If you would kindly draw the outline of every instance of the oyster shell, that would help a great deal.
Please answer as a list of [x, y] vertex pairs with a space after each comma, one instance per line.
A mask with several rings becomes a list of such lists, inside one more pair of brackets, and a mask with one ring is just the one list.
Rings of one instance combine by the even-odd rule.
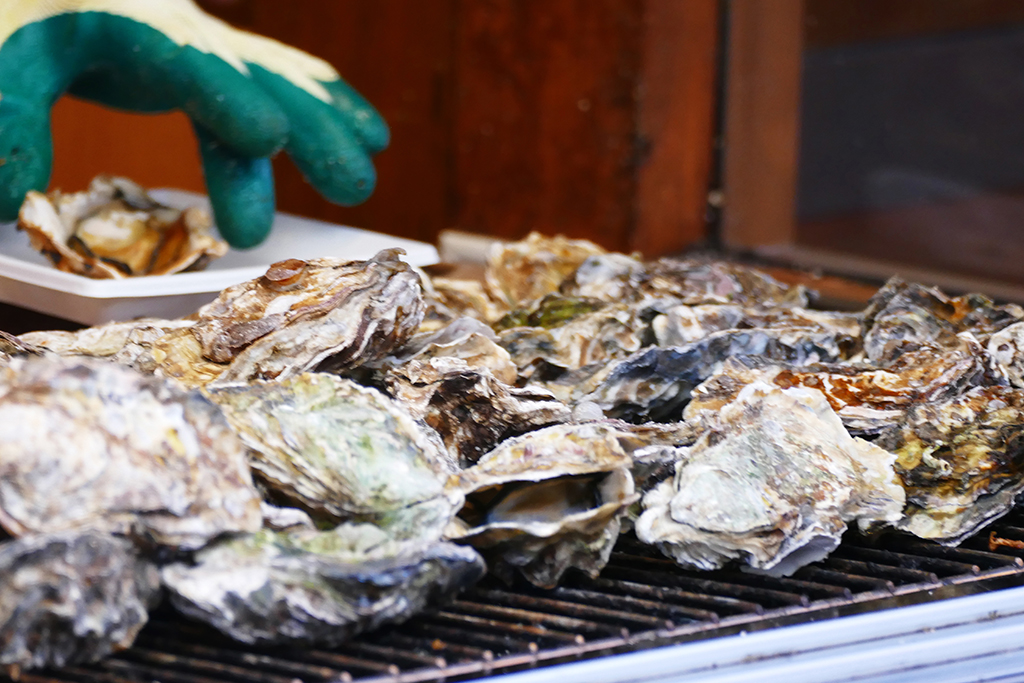
[[606, 253], [603, 249], [591, 242], [584, 240], [573, 240], [560, 236], [551, 238], [532, 232], [522, 241], [511, 243], [496, 243], [488, 255], [485, 279], [487, 289], [492, 298], [507, 309], [519, 308], [524, 304], [557, 291], [563, 280], [577, 269], [588, 257]]
[[461, 359], [476, 369], [486, 369], [503, 382], [513, 385], [518, 377], [517, 369], [508, 352], [497, 343], [498, 337], [491, 328], [478, 320], [467, 317], [459, 317], [437, 331], [413, 335], [395, 354], [375, 364], [384, 368], [398, 367], [411, 363], [421, 365], [437, 358], [448, 358]]
[[802, 286], [789, 286], [758, 270], [737, 264], [720, 261], [685, 260], [669, 258], [663, 258], [645, 265], [645, 276], [640, 288], [647, 297], [673, 300], [681, 304], [694, 305], [719, 304], [738, 304], [748, 308], [807, 307], [808, 303], [807, 290]]
[[1024, 319], [1024, 309], [1014, 304], [996, 307], [988, 297], [977, 294], [949, 297], [937, 289], [904, 282], [898, 278], [892, 278], [873, 297], [863, 315], [864, 349], [868, 359], [883, 363], [892, 361], [902, 353], [923, 343], [932, 343], [940, 346], [955, 342], [956, 335], [962, 332], [970, 332], [983, 344], [987, 344], [990, 336], [1000, 330]]
[[162, 205], [154, 200], [140, 187], [126, 178], [100, 176], [93, 180], [86, 192], [66, 194], [57, 191], [48, 196], [32, 190], [28, 193], [19, 214], [19, 228], [26, 231], [33, 247], [49, 258], [59, 270], [99, 279], [151, 275], [165, 275], [204, 268], [208, 262], [227, 253], [229, 245], [214, 235], [212, 220], [208, 211], [195, 207], [182, 211]]
[[424, 362], [414, 362], [393, 371], [387, 378], [388, 392], [409, 409], [415, 418], [424, 422], [438, 433], [450, 452], [457, 460], [460, 467], [467, 467], [477, 462], [481, 456], [507, 438], [571, 419], [570, 410], [549, 392], [539, 388], [515, 388], [499, 380], [487, 369], [469, 365], [459, 358], [434, 358]]
[[994, 362], [1014, 387], [1024, 388], [1024, 322], [1010, 325], [997, 332], [990, 337], [987, 348]]
[[[419, 426], [405, 409], [380, 392], [328, 373], [307, 373], [284, 380], [208, 387], [207, 392], [252, 452], [251, 467], [274, 493], [310, 512], [315, 519], [332, 521], [375, 516], [430, 500], [446, 499], [445, 482], [455, 468], [442, 443]], [[458, 499], [447, 503], [452, 509], [462, 503]]]
[[207, 622], [233, 638], [246, 643], [291, 643], [333, 645], [383, 624], [403, 621], [427, 606], [475, 583], [484, 573], [484, 563], [474, 550], [443, 542], [404, 542], [392, 540], [384, 531], [370, 524], [346, 524], [327, 532], [303, 531], [286, 534], [267, 531], [217, 544], [197, 553], [195, 565], [175, 564], [163, 568], [162, 577], [173, 605], [187, 616]]
[[244, 448], [217, 408], [198, 393], [185, 391], [176, 385], [102, 360], [49, 357], [14, 359], [0, 371], [0, 525], [15, 536], [62, 531], [87, 525], [118, 533], [138, 532], [164, 545], [194, 550], [222, 533], [254, 531], [260, 528], [259, 500], [246, 461]]
[[730, 329], [773, 328], [803, 328], [833, 332], [838, 338], [847, 340], [851, 347], [858, 343], [861, 331], [860, 317], [856, 314], [826, 311], [817, 311], [795, 307], [766, 310], [745, 308], [737, 305], [678, 305], [670, 308], [663, 314], [654, 318], [651, 327], [659, 346], [679, 346], [695, 342], [714, 332]]
[[0, 663], [15, 680], [21, 668], [58, 667], [73, 663], [94, 661], [130, 646], [148, 619], [147, 610], [155, 605], [159, 594], [159, 575], [155, 567], [138, 559], [130, 542], [93, 529], [49, 535], [36, 535], [0, 544], [0, 657]]
[[452, 480], [450, 485], [466, 496], [466, 504], [445, 534], [450, 540], [472, 545], [483, 553], [492, 572], [510, 583], [516, 572], [540, 587], [554, 587], [567, 569], [574, 567], [595, 576], [607, 562], [619, 533], [621, 520], [630, 505], [638, 499], [630, 471], [634, 461], [618, 440], [620, 433], [613, 425], [595, 423], [549, 427], [507, 440]]
[[483, 283], [475, 280], [466, 280], [440, 277], [430, 278], [424, 275], [420, 278], [424, 283], [425, 296], [427, 309], [420, 331], [432, 331], [449, 323], [460, 317], [470, 317], [489, 324], [496, 322], [507, 312], [506, 308], [491, 299]]
[[974, 388], [963, 394], [940, 401], [921, 402], [913, 406], [900, 424], [883, 433], [877, 441], [878, 445], [896, 454], [896, 469], [907, 492], [907, 506], [899, 527], [920, 537], [954, 546], [986, 523], [1005, 514], [1012, 508], [1015, 498], [1024, 488], [1024, 392], [1015, 388], [991, 386]]
[[643, 499], [644, 512], [635, 524], [638, 539], [657, 546], [681, 565], [703, 569], [716, 569], [735, 559], [758, 570], [777, 575], [787, 575], [806, 564], [823, 558], [837, 546], [848, 522], [856, 520], [862, 525], [899, 520], [905, 497], [893, 471], [893, 455], [865, 441], [849, 436], [821, 393], [803, 388], [781, 389], [757, 381], [744, 388], [736, 400], [722, 409], [717, 426], [700, 437], [677, 463], [675, 477], [656, 486]]
[[671, 421], [678, 419], [692, 389], [719, 370], [726, 359], [731, 357], [756, 356], [800, 365], [840, 359], [845, 354], [833, 334], [802, 329], [776, 329], [728, 330], [712, 334], [702, 340], [683, 347], [654, 347], [642, 350], [619, 363], [610, 365], [575, 388], [572, 400], [593, 402], [608, 416], [638, 423], [648, 420]]

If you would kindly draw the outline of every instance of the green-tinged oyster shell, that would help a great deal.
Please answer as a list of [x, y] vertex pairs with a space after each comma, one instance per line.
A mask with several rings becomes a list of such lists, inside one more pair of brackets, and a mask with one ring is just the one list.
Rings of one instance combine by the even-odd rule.
[[380, 514], [445, 496], [445, 481], [456, 468], [439, 440], [417, 424], [405, 409], [380, 392], [328, 373], [306, 373], [282, 381], [207, 387], [207, 391], [251, 451], [251, 467], [271, 490], [310, 512], [315, 518], [334, 521]]
[[0, 522], [14, 536], [62, 531], [87, 525], [119, 533], [137, 532], [160, 544], [189, 549], [200, 547], [219, 534], [254, 531], [260, 528], [259, 498], [251, 478], [243, 446], [217, 408], [196, 391], [186, 391], [176, 384], [104, 361], [51, 356], [13, 360], [0, 370]]
[[862, 525], [899, 520], [905, 497], [893, 471], [893, 455], [865, 441], [850, 437], [820, 392], [803, 388], [781, 389], [757, 381], [742, 390], [736, 400], [722, 409], [718, 423], [694, 444], [677, 463], [675, 477], [660, 484], [643, 497], [644, 512], [636, 523], [637, 538], [655, 546], [684, 566], [714, 570], [734, 560], [771, 574], [785, 575], [810, 562], [821, 559], [837, 547], [848, 522], [856, 520]]
[[571, 566], [595, 576], [607, 562], [620, 529], [620, 522], [629, 505], [638, 499], [630, 471], [634, 460], [619, 442], [620, 432], [614, 425], [595, 423], [552, 426], [506, 441], [451, 480], [451, 486], [466, 496], [466, 504], [446, 534], [449, 539], [474, 546], [483, 553], [492, 572], [509, 582], [517, 572], [539, 587], [553, 587]]
[[484, 573], [484, 562], [473, 549], [434, 540], [397, 540], [376, 525], [347, 523], [327, 532], [303, 531], [288, 534], [266, 531], [216, 544], [198, 553], [194, 564], [174, 564], [164, 568], [161, 574], [173, 605], [185, 614], [208, 623], [237, 640], [247, 643], [284, 643], [334, 645], [364, 631], [409, 618], [426, 607], [474, 584]]
[[0, 658], [0, 663], [15, 680], [20, 669], [58, 667], [73, 663], [94, 661], [130, 646], [148, 618], [147, 610], [154, 606], [159, 596], [159, 574], [154, 566], [137, 558], [131, 543], [96, 530], [80, 530], [56, 534], [34, 535], [0, 544]]
[[961, 395], [934, 402], [921, 402], [908, 411], [903, 421], [880, 436], [876, 443], [897, 455], [896, 469], [907, 492], [907, 508], [899, 526], [913, 534], [954, 546], [986, 523], [1005, 514], [1012, 508], [1015, 498], [1024, 488], [1024, 392], [1015, 388], [993, 386], [975, 388]]

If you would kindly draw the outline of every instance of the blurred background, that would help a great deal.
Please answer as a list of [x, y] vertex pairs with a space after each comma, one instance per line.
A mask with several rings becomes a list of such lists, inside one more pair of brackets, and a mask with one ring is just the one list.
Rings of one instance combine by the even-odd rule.
[[[1024, 2], [1016, 0], [385, 0], [206, 0], [203, 7], [233, 24], [303, 48], [328, 60], [383, 113], [392, 128], [392, 145], [378, 159], [379, 189], [360, 207], [336, 207], [319, 198], [283, 155], [275, 161], [280, 210], [433, 242], [445, 228], [515, 239], [535, 230], [593, 239], [607, 248], [656, 255], [707, 246], [851, 274], [885, 276], [899, 270], [914, 278], [1011, 296], [1024, 291], [1024, 209]], [[122, 173], [148, 185], [203, 190], [198, 155], [187, 121], [180, 115], [144, 116], [114, 113], [65, 97], [54, 110], [55, 187], [77, 191], [99, 172]]]

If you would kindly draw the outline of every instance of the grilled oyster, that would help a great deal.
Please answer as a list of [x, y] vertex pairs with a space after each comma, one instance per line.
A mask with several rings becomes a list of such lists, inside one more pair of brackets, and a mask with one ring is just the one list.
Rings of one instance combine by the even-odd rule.
[[182, 211], [159, 204], [139, 186], [125, 178], [101, 176], [94, 179], [87, 192], [64, 194], [58, 191], [48, 196], [32, 190], [28, 193], [19, 214], [19, 228], [27, 232], [33, 247], [48, 257], [59, 270], [100, 279], [148, 275], [165, 275], [204, 268], [208, 262], [227, 253], [229, 245], [214, 235], [212, 220], [208, 211], [195, 207]]
[[15, 681], [21, 668], [57, 667], [72, 663], [93, 661], [130, 646], [148, 618], [147, 610], [154, 606], [159, 595], [159, 575], [155, 567], [138, 559], [130, 542], [93, 529], [49, 535], [36, 535], [0, 544], [0, 657], [0, 662]]
[[874, 295], [863, 315], [864, 349], [868, 359], [883, 363], [892, 361], [906, 350], [915, 348], [922, 343], [933, 343], [941, 346], [955, 342], [956, 335], [962, 332], [970, 332], [983, 344], [987, 344], [991, 335], [1008, 326], [1024, 319], [1024, 309], [1017, 305], [995, 306], [990, 299], [978, 294], [949, 297], [937, 289], [915, 284], [908, 284], [894, 277]]
[[414, 362], [393, 371], [387, 378], [388, 390], [398, 400], [407, 407], [415, 418], [423, 421], [437, 432], [461, 467], [467, 467], [477, 462], [481, 455], [508, 438], [550, 425], [570, 421], [570, 409], [556, 399], [551, 393], [539, 388], [515, 388], [499, 380], [487, 368], [471, 367], [463, 360], [452, 358], [434, 358], [426, 362]]
[[896, 454], [896, 469], [907, 492], [907, 506], [900, 527], [918, 536], [954, 546], [986, 523], [1007, 513], [1013, 505], [1015, 497], [1024, 489], [1024, 392], [1014, 388], [991, 386], [974, 388], [963, 394], [940, 401], [921, 402], [912, 407], [900, 424], [883, 433], [877, 441], [878, 445]]
[[[406, 410], [380, 392], [328, 373], [307, 373], [284, 380], [210, 387], [207, 391], [252, 452], [251, 467], [271, 490], [311, 513], [315, 519], [335, 522], [352, 518], [369, 518], [434, 499], [446, 500], [444, 484], [455, 467], [440, 441], [418, 426]], [[457, 507], [462, 500], [448, 502], [449, 507]]]
[[702, 340], [683, 347], [654, 347], [642, 350], [616, 364], [612, 364], [577, 387], [573, 395], [573, 401], [589, 401], [599, 406], [609, 416], [639, 423], [646, 420], [673, 421], [678, 418], [693, 388], [715, 373], [726, 359], [732, 357], [755, 356], [793, 363], [797, 365], [840, 359], [844, 353], [833, 333], [781, 328], [779, 329], [729, 330], [712, 334]]
[[174, 606], [183, 613], [210, 624], [235, 639], [247, 643], [297, 643], [335, 645], [359, 633], [389, 623], [404, 621], [427, 606], [475, 583], [484, 574], [484, 565], [476, 551], [449, 543], [394, 541], [386, 532], [371, 524], [344, 524], [328, 532], [303, 531], [286, 534], [267, 531], [217, 544], [197, 553], [195, 565], [176, 564], [163, 568], [162, 577]]
[[823, 558], [838, 545], [847, 523], [856, 520], [862, 525], [899, 520], [905, 496], [893, 473], [893, 455], [865, 441], [850, 437], [820, 392], [801, 388], [781, 389], [757, 381], [744, 388], [736, 400], [722, 409], [718, 424], [699, 438], [677, 463], [675, 477], [656, 486], [643, 499], [644, 512], [636, 523], [637, 538], [655, 545], [680, 564], [701, 569], [716, 569], [735, 559], [773, 575], [787, 575], [803, 565]]
[[483, 553], [492, 572], [509, 582], [517, 572], [540, 587], [554, 587], [567, 569], [574, 567], [595, 576], [606, 563], [619, 533], [622, 515], [638, 497], [630, 471], [634, 460], [618, 441], [620, 434], [614, 426], [598, 423], [551, 426], [504, 442], [452, 480], [450, 486], [467, 496], [465, 505], [446, 533], [449, 539], [474, 546]]
[[488, 255], [485, 280], [488, 291], [492, 298], [508, 309], [518, 308], [527, 303], [557, 291], [563, 280], [577, 269], [588, 257], [606, 253], [598, 245], [585, 240], [573, 240], [560, 236], [549, 238], [533, 231], [524, 241], [494, 245]]
[[217, 408], [196, 392], [185, 391], [176, 385], [105, 361], [48, 357], [15, 359], [0, 369], [0, 522], [14, 536], [62, 531], [86, 525], [120, 533], [136, 531], [164, 545], [188, 549], [197, 548], [221, 533], [254, 531], [260, 528], [259, 498], [251, 479], [243, 447]]

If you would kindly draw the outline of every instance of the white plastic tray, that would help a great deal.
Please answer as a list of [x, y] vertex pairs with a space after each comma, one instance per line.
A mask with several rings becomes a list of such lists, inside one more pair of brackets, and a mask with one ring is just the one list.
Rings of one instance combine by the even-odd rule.
[[[223, 288], [263, 275], [270, 264], [288, 258], [308, 259], [322, 257], [335, 257], [351, 260], [367, 259], [382, 249], [397, 247], [406, 250], [404, 260], [417, 267], [438, 262], [438, 252], [431, 244], [279, 213], [270, 236], [262, 245], [250, 250], [233, 250], [201, 272], [112, 280], [96, 280], [56, 270], [45, 257], [31, 248], [26, 233], [17, 231], [14, 223], [0, 223], [0, 301], [88, 325], [145, 317], [174, 318], [190, 314], [200, 306], [213, 300]], [[205, 196], [177, 190], [155, 190], [151, 193], [158, 201], [180, 208], [209, 204]]]

